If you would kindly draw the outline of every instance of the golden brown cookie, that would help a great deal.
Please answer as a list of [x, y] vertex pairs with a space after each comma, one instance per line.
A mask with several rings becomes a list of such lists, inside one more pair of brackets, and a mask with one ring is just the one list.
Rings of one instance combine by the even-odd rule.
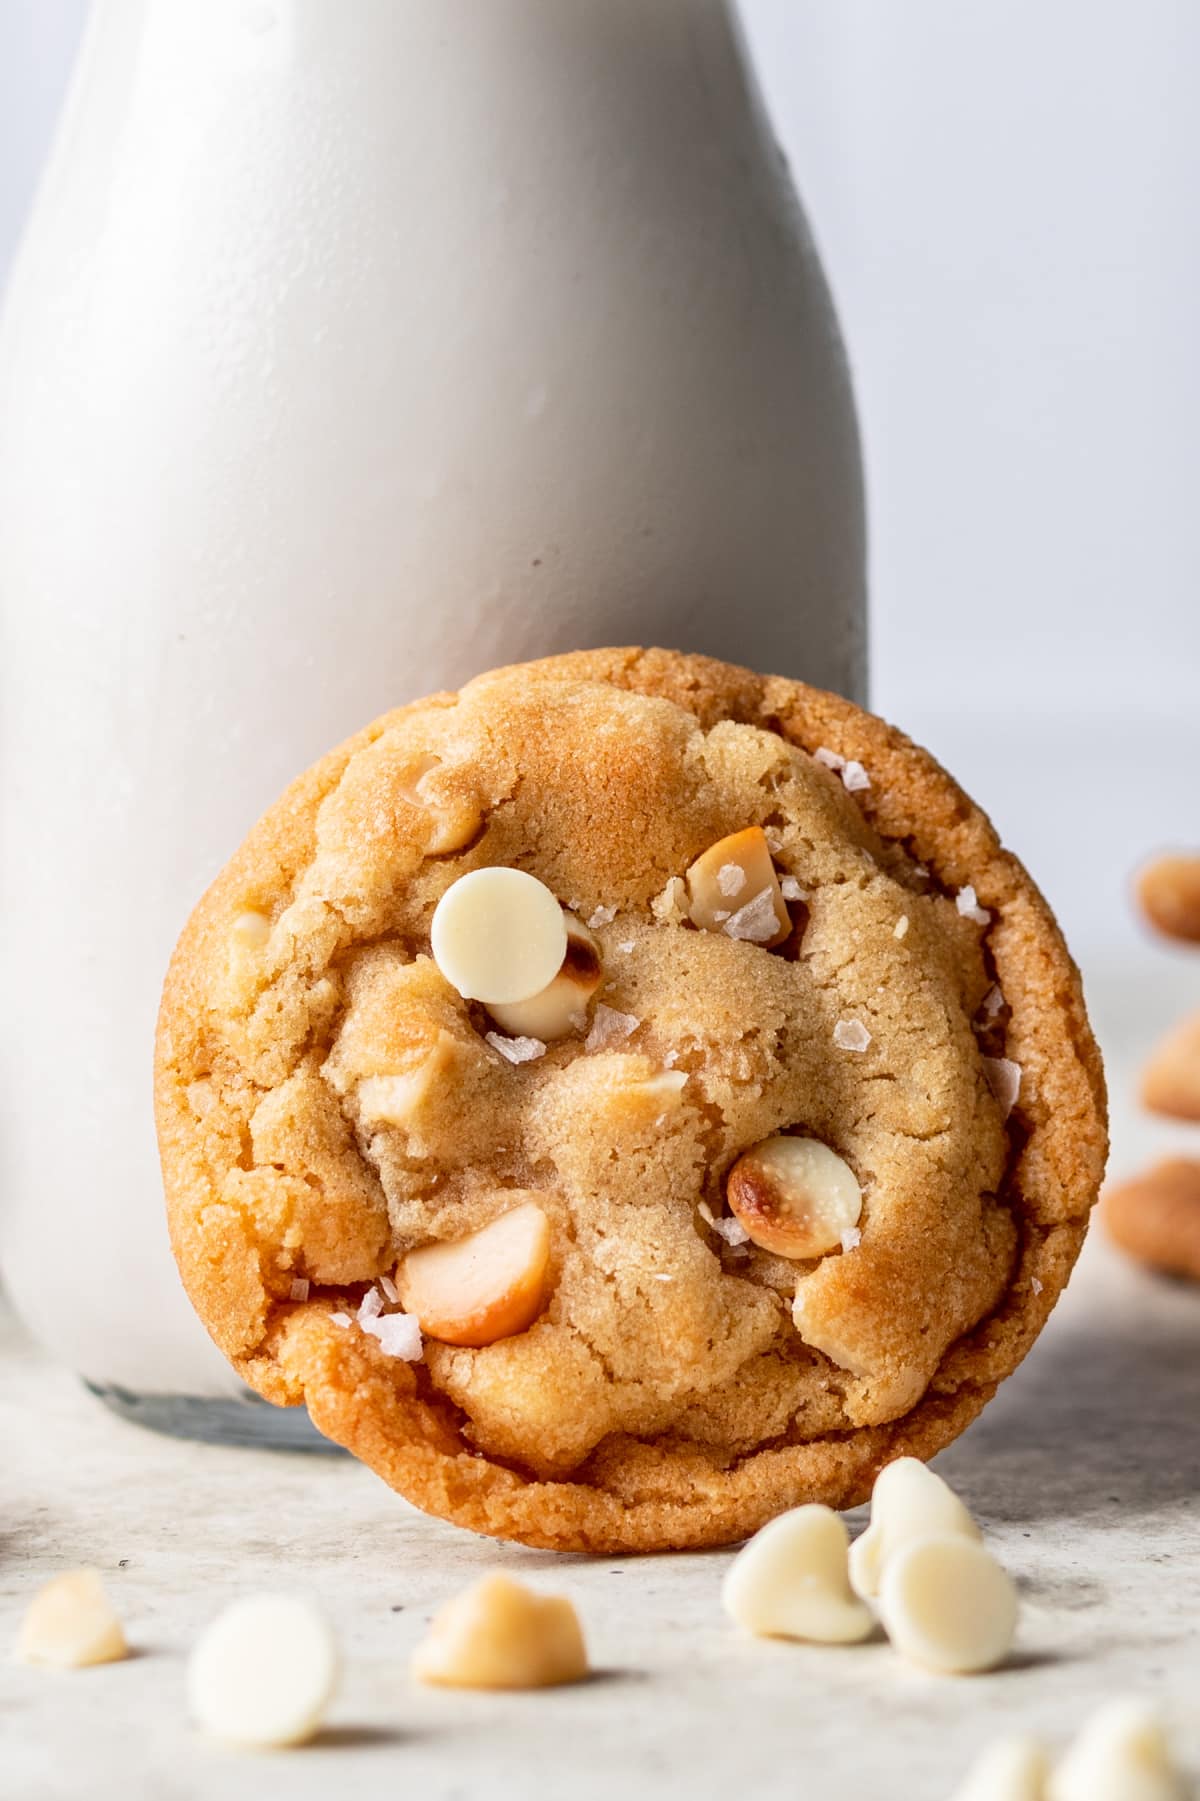
[[1151, 1170], [1106, 1192], [1102, 1213], [1111, 1236], [1122, 1249], [1151, 1268], [1200, 1281], [1200, 1161], [1176, 1157], [1161, 1162]]
[[[156, 1101], [172, 1242], [195, 1308], [236, 1368], [270, 1400], [307, 1403], [317, 1425], [419, 1506], [480, 1532], [566, 1550], [646, 1550], [729, 1543], [798, 1501], [860, 1502], [883, 1463], [905, 1452], [928, 1458], [965, 1427], [1032, 1344], [1073, 1267], [1107, 1154], [1103, 1078], [1075, 970], [1045, 902], [982, 814], [928, 755], [881, 721], [831, 695], [694, 656], [632, 649], [582, 653], [501, 672], [386, 716], [303, 776], [257, 826], [188, 922], [167, 977], [158, 1042]], [[570, 911], [565, 1010], [552, 995], [497, 1019], [460, 993], [429, 955], [434, 909], [461, 877], [495, 866], [527, 871]]]

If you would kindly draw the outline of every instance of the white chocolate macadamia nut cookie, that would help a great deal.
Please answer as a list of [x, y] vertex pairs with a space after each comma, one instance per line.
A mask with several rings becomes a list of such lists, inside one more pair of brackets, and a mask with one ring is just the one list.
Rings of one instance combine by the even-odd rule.
[[[166, 978], [157, 1052], [157, 1112], [172, 1243], [195, 1308], [237, 1370], [272, 1401], [307, 1404], [317, 1425], [419, 1506], [483, 1533], [563, 1549], [656, 1549], [734, 1542], [797, 1503], [856, 1504], [890, 1459], [931, 1456], [971, 1420], [1033, 1342], [1073, 1267], [1105, 1160], [1103, 1084], [1074, 969], [1046, 904], [980, 812], [929, 757], [875, 717], [807, 687], [673, 652], [587, 652], [499, 672], [387, 715], [303, 775], [257, 826], [194, 912]], [[1020, 1072], [1011, 1113], [988, 1076], [1000, 1059]], [[861, 766], [870, 780], [846, 784], [828, 756]]]

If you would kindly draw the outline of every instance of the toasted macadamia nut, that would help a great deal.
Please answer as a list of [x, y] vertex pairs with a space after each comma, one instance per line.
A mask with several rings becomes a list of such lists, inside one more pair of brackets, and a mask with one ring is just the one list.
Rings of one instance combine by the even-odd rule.
[[446, 855], [463, 848], [477, 836], [483, 822], [483, 815], [478, 796], [443, 766], [440, 758], [430, 755], [421, 758], [414, 764], [399, 787], [399, 792], [409, 804], [422, 810], [428, 817], [428, 835], [425, 842], [425, 854], [431, 856]]
[[1187, 942], [1200, 943], [1200, 854], [1163, 856], [1150, 864], [1140, 873], [1137, 883], [1137, 896], [1147, 920], [1164, 935]]
[[761, 827], [753, 826], [722, 839], [699, 857], [687, 870], [686, 881], [690, 917], [698, 928], [758, 943], [768, 948], [782, 943], [791, 933], [791, 919], [782, 895], [767, 839]]
[[278, 1595], [245, 1596], [225, 1609], [201, 1635], [188, 1661], [187, 1688], [189, 1709], [197, 1724], [209, 1734], [234, 1744], [264, 1748], [297, 1745], [318, 1732], [339, 1678], [339, 1657], [333, 1631], [317, 1609], [301, 1599]]
[[1049, 1772], [1049, 1762], [1043, 1746], [1033, 1738], [1015, 1738], [996, 1742], [985, 1749], [953, 1796], [953, 1801], [1046, 1801], [1046, 1783]]
[[486, 1576], [446, 1605], [434, 1618], [429, 1633], [412, 1658], [412, 1673], [423, 1682], [458, 1687], [488, 1689], [524, 1689], [558, 1685], [582, 1680], [588, 1672], [587, 1653], [578, 1615], [567, 1598], [541, 1595], [500, 1573]]
[[527, 1036], [546, 1044], [587, 1029], [587, 1006], [603, 980], [603, 966], [599, 942], [590, 930], [571, 913], [564, 914], [567, 938], [566, 950], [560, 969], [545, 989], [527, 999], [507, 1004], [495, 1003], [489, 1007], [492, 1017], [505, 1032], [515, 1036]]
[[478, 1348], [525, 1331], [541, 1313], [548, 1298], [550, 1231], [546, 1215], [535, 1202], [519, 1205], [463, 1239], [429, 1244], [409, 1253], [398, 1266], [395, 1281], [404, 1312], [416, 1318], [424, 1335], [446, 1343]]
[[841, 1244], [843, 1235], [857, 1226], [862, 1210], [862, 1192], [853, 1171], [829, 1146], [815, 1139], [793, 1136], [773, 1136], [752, 1147], [737, 1160], [728, 1174], [726, 1193], [730, 1208], [758, 1247], [783, 1257], [799, 1259], [822, 1256]]
[[849, 1555], [850, 1580], [859, 1596], [876, 1597], [886, 1564], [896, 1552], [917, 1538], [956, 1534], [978, 1542], [982, 1535], [970, 1513], [948, 1484], [916, 1458], [902, 1457], [884, 1467], [873, 1486], [870, 1526], [855, 1542]]
[[357, 1084], [356, 1092], [362, 1119], [369, 1125], [409, 1126], [463, 1057], [462, 1046], [451, 1033], [440, 1031], [423, 1059], [412, 1068], [397, 1074], [366, 1077]]
[[740, 1626], [757, 1635], [784, 1637], [830, 1644], [859, 1642], [875, 1627], [872, 1613], [852, 1592], [847, 1575], [848, 1532], [838, 1515], [827, 1507], [811, 1503], [791, 1511], [770, 1522], [741, 1550], [726, 1574], [722, 1596], [725, 1610]]
[[1200, 1121], [1200, 1014], [1193, 1014], [1166, 1035], [1152, 1055], [1144, 1070], [1142, 1080], [1142, 1098], [1145, 1105], [1154, 1112], [1190, 1121]]
[[1110, 1702], [1085, 1723], [1049, 1781], [1046, 1801], [1186, 1801], [1191, 1787], [1173, 1761], [1162, 1725], [1154, 1710], [1139, 1700], [1131, 1698]]
[[1155, 1269], [1200, 1281], [1200, 1159], [1167, 1158], [1143, 1174], [1108, 1191], [1103, 1201], [1103, 1216], [1111, 1237], [1123, 1250]]
[[490, 867], [469, 872], [450, 885], [435, 908], [431, 926], [431, 950], [439, 971], [463, 998], [478, 1000], [489, 1006], [529, 1000], [548, 987], [560, 969], [567, 951], [567, 930], [561, 905], [549, 889], [534, 876], [516, 868]]
[[895, 1649], [911, 1660], [937, 1672], [965, 1674], [994, 1669], [1006, 1659], [1014, 1637], [1018, 1611], [1017, 1590], [1006, 1572], [982, 1545], [957, 1533], [918, 1539], [901, 1548], [884, 1565], [879, 1597], [881, 1619]]
[[91, 1568], [64, 1573], [41, 1587], [31, 1600], [23, 1618], [14, 1650], [18, 1661], [59, 1668], [78, 1668], [125, 1659], [128, 1649], [122, 1626], [108, 1599], [99, 1573]]

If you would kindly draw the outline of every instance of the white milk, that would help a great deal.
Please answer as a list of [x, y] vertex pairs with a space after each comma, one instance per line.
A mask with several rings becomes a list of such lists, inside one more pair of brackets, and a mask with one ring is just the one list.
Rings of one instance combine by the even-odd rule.
[[12, 287], [0, 342], [0, 928], [5, 1021], [0, 1066], [3, 1270], [18, 1307], [39, 1335], [93, 1382], [151, 1395], [233, 1396], [240, 1390], [183, 1299], [166, 1244], [150, 1105], [152, 1031], [163, 968], [188, 910], [264, 806], [310, 760], [382, 709], [498, 662], [585, 644], [655, 642], [702, 650], [857, 693], [864, 671], [864, 532], [855, 421], [835, 320], [818, 263], [746, 73], [726, 7], [710, 0], [97, 0], [68, 110]]

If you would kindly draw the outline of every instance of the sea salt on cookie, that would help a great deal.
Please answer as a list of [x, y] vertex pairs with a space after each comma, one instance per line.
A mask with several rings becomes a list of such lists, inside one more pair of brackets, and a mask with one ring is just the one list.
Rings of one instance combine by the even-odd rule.
[[[823, 692], [672, 652], [586, 652], [494, 674], [387, 716], [304, 775], [255, 829], [192, 916], [168, 974], [158, 1040], [157, 1108], [172, 1241], [193, 1304], [232, 1363], [268, 1399], [307, 1403], [317, 1424], [420, 1506], [482, 1532], [565, 1549], [644, 1549], [731, 1542], [799, 1502], [853, 1505], [889, 1458], [930, 1455], [961, 1431], [1030, 1346], [1072, 1269], [1103, 1169], [1103, 1084], [1074, 969], [1046, 904], [982, 815], [930, 758], [882, 722]], [[505, 887], [478, 873], [503, 870], [528, 879]]]

